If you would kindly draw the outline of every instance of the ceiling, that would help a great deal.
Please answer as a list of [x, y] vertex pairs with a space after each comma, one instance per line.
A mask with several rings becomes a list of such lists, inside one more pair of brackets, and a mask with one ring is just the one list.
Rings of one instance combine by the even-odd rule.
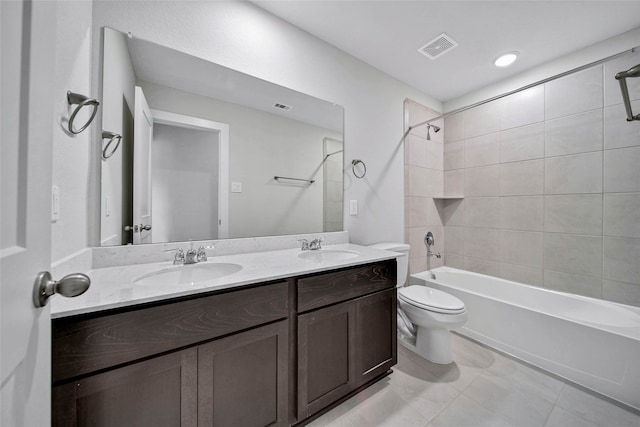
[[[383, 1], [353, 0], [349, 1], [307, 0], [283, 1], [255, 0], [256, 5], [361, 60], [443, 102], [449, 101], [526, 70], [640, 26], [640, 1]], [[443, 32], [453, 38], [460, 45], [432, 61], [416, 51]], [[503, 52], [520, 51], [519, 61], [509, 67], [500, 69], [493, 65], [493, 60]]]

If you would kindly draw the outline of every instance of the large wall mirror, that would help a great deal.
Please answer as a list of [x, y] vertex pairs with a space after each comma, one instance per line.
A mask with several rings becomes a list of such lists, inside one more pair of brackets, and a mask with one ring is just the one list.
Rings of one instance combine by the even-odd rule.
[[101, 186], [101, 246], [339, 231], [343, 230], [343, 107], [327, 102], [142, 39], [104, 27], [102, 99], [103, 128]]

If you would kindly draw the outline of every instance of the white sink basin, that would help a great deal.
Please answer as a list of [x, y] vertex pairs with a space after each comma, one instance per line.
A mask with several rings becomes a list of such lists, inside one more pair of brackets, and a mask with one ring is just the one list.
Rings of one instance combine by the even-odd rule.
[[360, 254], [355, 251], [339, 249], [321, 249], [319, 250], [312, 250], [301, 252], [298, 256], [301, 258], [319, 263], [326, 262], [332, 262], [345, 260], [358, 257]]
[[208, 281], [230, 275], [243, 269], [241, 265], [232, 263], [206, 263], [204, 264], [197, 264], [175, 267], [144, 274], [133, 280], [135, 285], [168, 285], [191, 284]]

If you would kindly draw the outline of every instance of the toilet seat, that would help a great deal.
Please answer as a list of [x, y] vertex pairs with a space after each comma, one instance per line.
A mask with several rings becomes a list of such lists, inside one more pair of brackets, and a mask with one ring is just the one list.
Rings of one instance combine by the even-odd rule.
[[422, 309], [434, 312], [446, 314], [459, 314], [465, 312], [465, 307], [463, 302], [454, 296], [430, 287], [418, 285], [413, 285], [398, 289], [398, 298], [406, 303]]

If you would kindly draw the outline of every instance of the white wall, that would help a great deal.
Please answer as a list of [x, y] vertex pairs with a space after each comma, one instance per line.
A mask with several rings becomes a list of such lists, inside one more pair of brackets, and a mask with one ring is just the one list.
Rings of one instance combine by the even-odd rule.
[[[57, 15], [50, 18], [57, 21], [56, 60], [51, 69], [55, 73], [53, 133], [53, 166], [52, 183], [60, 188], [60, 219], [52, 223], [52, 261], [58, 260], [82, 250], [87, 246], [88, 212], [87, 196], [91, 171], [89, 167], [89, 161], [91, 153], [92, 133], [97, 124], [97, 120], [85, 131], [77, 135], [72, 135], [66, 131], [66, 122], [71, 112], [66, 101], [66, 92], [70, 91], [96, 98], [97, 94], [91, 87], [92, 22], [92, 2], [57, 2]], [[79, 115], [77, 127], [81, 126], [82, 117]]]
[[[94, 29], [107, 25], [124, 32], [132, 32], [134, 36], [153, 41], [293, 89], [342, 105], [345, 109], [345, 164], [358, 157], [366, 162], [368, 171], [365, 179], [357, 180], [349, 173], [345, 180], [345, 200], [358, 199], [360, 206], [359, 216], [345, 216], [345, 229], [349, 230], [353, 242], [366, 244], [384, 240], [403, 241], [403, 161], [400, 140], [403, 133], [403, 100], [408, 97], [437, 110], [443, 109], [441, 103], [373, 68], [247, 2], [123, 2], [111, 1], [94, 3]], [[95, 40], [94, 49], [100, 49]]]
[[[229, 180], [242, 184], [242, 193], [229, 193], [229, 237], [234, 238], [242, 237], [321, 232], [323, 228], [323, 171], [322, 167], [324, 137], [339, 139], [343, 136], [329, 130], [266, 112], [147, 82], [140, 81], [151, 108], [229, 124]], [[311, 185], [288, 182], [279, 183], [272, 179], [275, 175], [317, 180]]]
[[153, 217], [152, 242], [157, 242], [218, 239], [218, 138], [217, 133], [155, 123], [151, 154], [152, 184], [152, 209]]

